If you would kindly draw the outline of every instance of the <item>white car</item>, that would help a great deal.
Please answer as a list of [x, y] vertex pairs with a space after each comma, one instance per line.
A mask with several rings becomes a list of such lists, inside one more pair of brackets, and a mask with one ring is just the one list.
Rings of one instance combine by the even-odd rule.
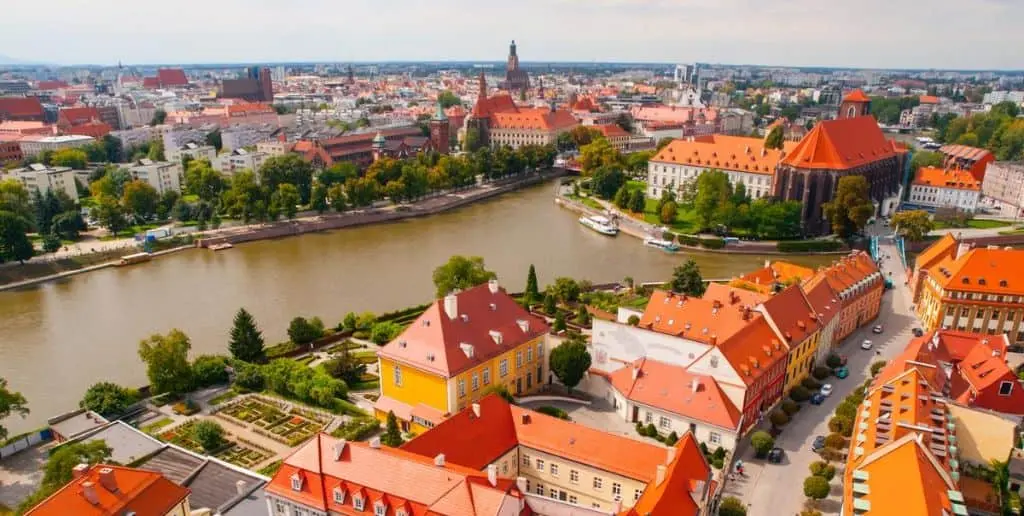
[[833, 386], [830, 384], [823, 384], [820, 390], [821, 395], [827, 397], [831, 395], [833, 391]]
[[871, 340], [864, 340], [861, 345], [860, 347], [865, 350], [869, 350], [872, 348], [872, 344], [873, 344]]

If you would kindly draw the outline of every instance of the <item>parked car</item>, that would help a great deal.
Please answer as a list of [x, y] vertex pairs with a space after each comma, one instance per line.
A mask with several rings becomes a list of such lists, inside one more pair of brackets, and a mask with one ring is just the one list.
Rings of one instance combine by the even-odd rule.
[[812, 446], [812, 451], [819, 452], [825, 448], [825, 437], [820, 435], [815, 437]]
[[809, 400], [812, 405], [821, 405], [824, 401], [826, 397], [822, 394], [820, 392], [816, 392], [811, 396]]
[[778, 447], [773, 447], [769, 452], [767, 458], [768, 462], [774, 464], [781, 464], [785, 454], [784, 450]]
[[875, 334], [882, 334], [884, 330], [882, 325], [877, 325], [872, 328], [872, 332]]
[[833, 386], [830, 384], [825, 383], [827, 384], [822, 385], [822, 386], [819, 392], [824, 396], [827, 397], [831, 395], [833, 391]]
[[848, 368], [844, 366], [842, 366], [835, 371], [835, 376], [840, 379], [844, 379], [848, 377], [849, 373]]
[[868, 350], [872, 349], [873, 344], [871, 340], [864, 340], [861, 345], [861, 349]]
[[912, 332], [915, 337], [922, 337], [924, 333], [922, 329], [918, 327], [914, 327], [916, 328], [913, 328]]

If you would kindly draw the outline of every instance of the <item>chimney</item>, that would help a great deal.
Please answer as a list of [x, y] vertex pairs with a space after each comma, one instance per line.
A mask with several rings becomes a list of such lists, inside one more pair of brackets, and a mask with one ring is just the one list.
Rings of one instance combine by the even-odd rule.
[[247, 485], [247, 483], [243, 480], [239, 480], [235, 482], [236, 490], [237, 494], [240, 495], [244, 495], [246, 491]]
[[98, 476], [101, 486], [111, 493], [117, 493], [118, 488], [113, 469], [108, 467], [104, 467], [98, 470]]
[[449, 319], [453, 320], [457, 319], [458, 315], [457, 297], [453, 292], [444, 297], [444, 308], [445, 312]]
[[958, 246], [954, 259], [958, 259], [965, 255], [969, 251], [971, 246], [967, 243], [961, 242]]
[[81, 484], [82, 492], [83, 497], [92, 505], [98, 505], [99, 503], [98, 495], [96, 491], [95, 484], [92, 482], [86, 481]]
[[674, 446], [672, 446], [667, 449], [667, 456], [666, 465], [670, 465], [675, 460], [676, 456], [677, 448]]
[[660, 486], [664, 481], [666, 476], [667, 470], [667, 465], [659, 464], [656, 469], [656, 475], [655, 486]]
[[445, 456], [443, 453], [439, 453], [439, 454], [435, 456], [434, 461], [435, 466], [444, 467], [446, 462]]
[[694, 378], [691, 382], [691, 388], [694, 393], [698, 392], [700, 386], [700, 382], [698, 379]]
[[473, 412], [474, 416], [478, 418], [481, 416], [481, 407], [479, 403], [472, 403], [471, 407]]
[[74, 467], [72, 472], [73, 474], [73, 478], [79, 478], [83, 476], [87, 473], [90, 468], [88, 464], [84, 463], [80, 463]]
[[530, 418], [529, 414], [525, 413], [521, 414], [521, 424], [529, 424], [530, 422]]
[[341, 439], [337, 442], [333, 444], [333, 456], [335, 461], [339, 461], [342, 454], [345, 448], [347, 442], [345, 439]]
[[499, 284], [497, 280], [496, 279], [492, 279], [488, 281], [488, 287], [491, 294], [497, 294], [499, 289]]
[[492, 487], [497, 486], [497, 467], [494, 463], [487, 466], [487, 473], [488, 481]]
[[641, 368], [638, 364], [635, 364], [632, 369], [631, 374], [632, 380], [636, 381], [640, 374]]
[[522, 493], [527, 493], [527, 478], [520, 476], [515, 479], [516, 481], [517, 489]]
[[381, 443], [381, 441], [379, 437], [373, 437], [369, 442], [369, 447], [372, 449], [380, 449]]
[[717, 335], [711, 335], [709, 339], [709, 344], [713, 346], [717, 345]]

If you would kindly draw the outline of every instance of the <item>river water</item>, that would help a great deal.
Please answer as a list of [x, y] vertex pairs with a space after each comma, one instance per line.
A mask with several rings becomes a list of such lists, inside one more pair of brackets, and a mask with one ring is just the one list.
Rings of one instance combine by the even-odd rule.
[[[3, 424], [14, 433], [42, 425], [47, 418], [74, 408], [87, 386], [105, 380], [133, 386], [148, 383], [136, 351], [140, 339], [178, 327], [191, 337], [193, 354], [227, 353], [227, 335], [234, 313], [243, 306], [253, 313], [269, 344], [283, 340], [288, 322], [297, 315], [321, 317], [327, 326], [335, 325], [348, 311], [383, 312], [429, 301], [433, 296], [432, 270], [455, 254], [484, 256], [488, 268], [497, 272], [500, 282], [512, 291], [522, 290], [530, 263], [535, 264], [541, 286], [562, 275], [597, 282], [617, 281], [628, 275], [639, 281], [662, 281], [684, 257], [644, 247], [638, 239], [623, 235], [610, 239], [579, 226], [577, 216], [553, 203], [554, 183], [547, 183], [437, 216], [379, 225], [242, 244], [228, 251], [189, 250], [130, 267], [105, 269], [17, 291], [0, 292], [0, 375], [27, 398], [32, 413], [25, 419], [10, 417]], [[698, 261], [705, 278], [729, 277], [761, 266], [764, 256], [687, 253]], [[831, 257], [793, 257], [791, 261], [815, 266], [832, 261]]]

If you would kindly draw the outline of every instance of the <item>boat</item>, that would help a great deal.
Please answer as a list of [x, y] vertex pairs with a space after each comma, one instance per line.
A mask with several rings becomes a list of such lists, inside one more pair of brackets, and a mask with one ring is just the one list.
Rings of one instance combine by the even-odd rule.
[[209, 245], [209, 249], [215, 251], [219, 251], [233, 248], [233, 244], [225, 242], [223, 243]]
[[668, 240], [659, 239], [652, 237], [646, 237], [643, 242], [645, 246], [657, 248], [669, 252], [675, 252], [679, 250], [680, 246], [673, 242]]
[[121, 258], [117, 265], [119, 266], [123, 266], [146, 262], [152, 259], [152, 255], [147, 252], [142, 252], [121, 257]]
[[611, 236], [615, 236], [619, 230], [615, 223], [603, 216], [597, 215], [592, 216], [584, 216], [579, 218], [579, 222], [583, 225], [601, 234]]

